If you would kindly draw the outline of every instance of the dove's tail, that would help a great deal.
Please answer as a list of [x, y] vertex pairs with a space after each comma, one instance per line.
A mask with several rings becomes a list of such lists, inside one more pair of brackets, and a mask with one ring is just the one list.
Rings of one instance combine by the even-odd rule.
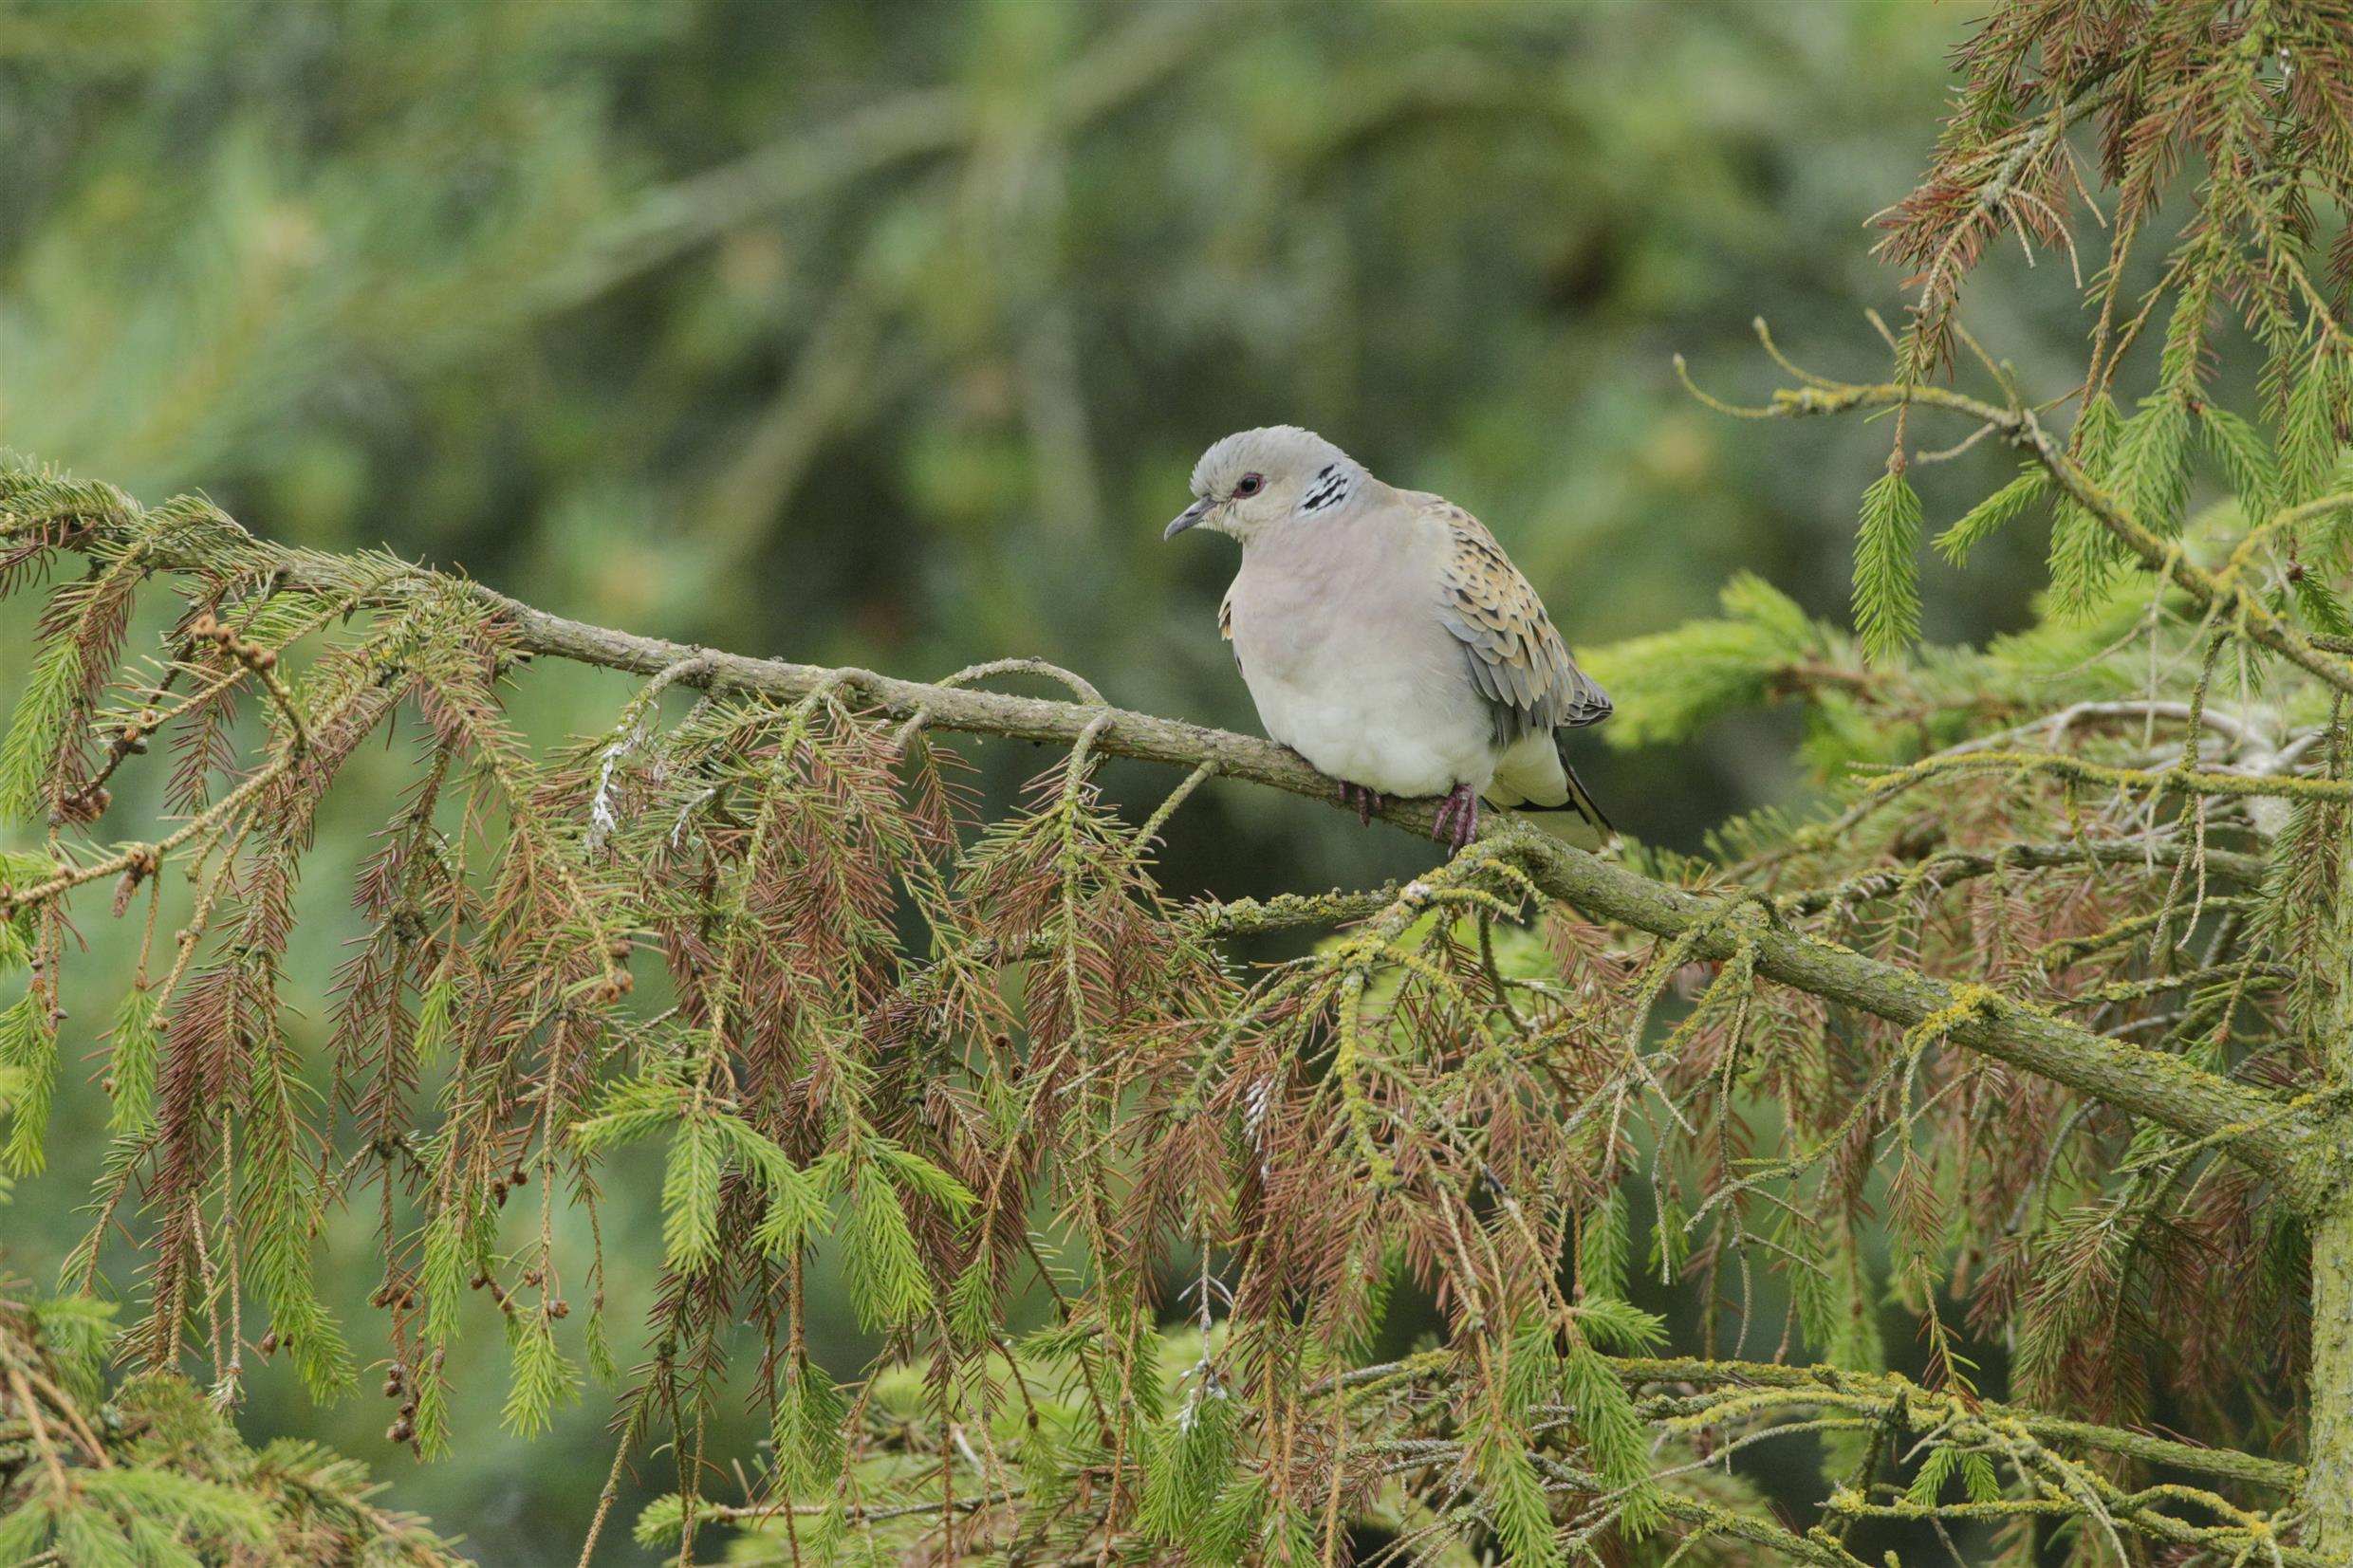
[[1569, 791], [1567, 808], [1587, 822], [1604, 838], [1615, 835], [1614, 825], [1592, 797], [1572, 766], [1564, 755], [1563, 766]]
[[1562, 747], [1560, 766], [1566, 784], [1566, 799], [1557, 805], [1538, 806], [1523, 805], [1517, 808], [1537, 825], [1568, 843], [1589, 851], [1598, 851], [1615, 836], [1614, 826], [1584, 784]]

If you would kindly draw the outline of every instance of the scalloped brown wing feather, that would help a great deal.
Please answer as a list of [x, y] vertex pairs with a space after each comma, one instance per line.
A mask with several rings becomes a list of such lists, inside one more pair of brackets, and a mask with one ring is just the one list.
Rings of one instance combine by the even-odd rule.
[[1442, 576], [1440, 619], [1465, 646], [1472, 678], [1490, 708], [1499, 744], [1509, 744], [1532, 731], [1589, 726], [1607, 718], [1613, 710], [1607, 694], [1577, 666], [1536, 593], [1486, 527], [1460, 507], [1433, 496], [1421, 503], [1447, 528], [1451, 548]]

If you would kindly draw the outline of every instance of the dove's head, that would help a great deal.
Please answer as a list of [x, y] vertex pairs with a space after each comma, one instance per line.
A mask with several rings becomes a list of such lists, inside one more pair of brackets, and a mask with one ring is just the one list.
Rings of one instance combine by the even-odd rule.
[[1195, 501], [1164, 530], [1167, 538], [1197, 526], [1224, 533], [1247, 544], [1299, 523], [1325, 517], [1348, 500], [1364, 481], [1364, 470], [1337, 447], [1311, 432], [1293, 426], [1273, 426], [1241, 432], [1219, 440], [1204, 453], [1192, 472], [1191, 487]]

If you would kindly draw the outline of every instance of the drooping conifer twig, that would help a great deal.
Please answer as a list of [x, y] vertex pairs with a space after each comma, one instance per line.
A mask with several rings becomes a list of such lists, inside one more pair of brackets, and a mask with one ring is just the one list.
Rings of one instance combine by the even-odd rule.
[[[400, 563], [280, 550], [197, 503], [146, 511], [109, 491], [11, 473], [0, 563], [78, 549], [108, 575], [134, 557], [241, 628], [224, 653], [249, 683], [303, 643], [261, 755], [206, 767], [237, 781], [163, 840], [87, 860], [15, 858], [10, 923], [50, 923], [93, 864], [204, 856], [202, 892], [162, 987], [133, 993], [117, 1046], [126, 1134], [101, 1186], [100, 1212], [125, 1215], [142, 1176], [163, 1194], [146, 1356], [169, 1365], [190, 1314], [240, 1322], [240, 1266], [269, 1296], [270, 1334], [324, 1388], [351, 1375], [339, 1334], [303, 1273], [319, 1208], [285, 1153], [311, 1139], [271, 1018], [294, 863], [336, 764], [400, 703], [423, 719], [419, 780], [356, 890], [374, 932], [343, 975], [331, 1051], [374, 1142], [338, 1164], [333, 1190], [381, 1181], [384, 1310], [402, 1372], [397, 1439], [438, 1452], [451, 1441], [443, 1362], [470, 1281], [507, 1325], [516, 1366], [509, 1420], [529, 1431], [580, 1383], [555, 1327], [570, 1311], [550, 1192], [593, 1205], [595, 1164], [612, 1143], [669, 1138], [657, 1351], [623, 1403], [624, 1445], [692, 1425], [726, 1366], [720, 1330], [749, 1302], [778, 1328], [779, 1421], [806, 1453], [753, 1511], [713, 1514], [687, 1483], [664, 1528], [776, 1517], [877, 1531], [939, 1519], [964, 1533], [1060, 1491], [1003, 1485], [799, 1512], [847, 1442], [891, 1452], [801, 1348], [801, 1261], [836, 1224], [845, 1228], [853, 1300], [899, 1355], [1003, 1355], [994, 1304], [1026, 1277], [1059, 1294], [1066, 1329], [980, 1382], [1075, 1374], [1101, 1427], [1089, 1503], [1030, 1522], [1073, 1543], [1207, 1528], [1162, 1494], [1149, 1280], [1121, 1238], [1178, 1225], [1232, 1255], [1214, 1282], [1238, 1347], [1201, 1356], [1267, 1454], [1330, 1453], [1330, 1464], [1269, 1463], [1264, 1508], [1328, 1540], [1378, 1454], [1477, 1473], [1428, 1494], [1432, 1531], [1493, 1530], [1536, 1551], [1547, 1511], [1579, 1540], [1602, 1528], [1669, 1528], [1852, 1567], [1843, 1546], [1689, 1494], [1680, 1464], [1654, 1475], [1645, 1423], [1677, 1444], [1737, 1425], [1736, 1445], [1883, 1428], [1896, 1406], [1831, 1387], [1698, 1407], [1630, 1402], [1603, 1355], [1651, 1333], [1627, 1307], [1622, 1176], [1637, 1131], [1700, 1162], [1699, 1193], [1658, 1200], [1661, 1267], [1696, 1267], [1749, 1324], [1756, 1262], [1789, 1275], [1807, 1343], [1851, 1358], [1830, 1292], [1871, 1298], [1856, 1242], [1803, 1211], [1847, 1206], [1881, 1132], [1905, 1148], [1973, 1085], [2000, 1082], [2026, 1102], [2035, 1175], [2002, 1174], [1987, 1217], [2034, 1203], [2085, 1126], [2139, 1127], [2119, 1202], [2194, 1169], [2224, 1199], [2257, 1182], [2292, 1206], [2319, 1204], [2336, 1180], [2335, 1100], [2280, 1085], [2278, 1044], [2231, 1056], [2185, 1043], [2290, 972], [2251, 951], [2061, 994], [2029, 966], [1934, 975], [1897, 918], [1954, 899], [2028, 956], [2140, 940], [2173, 915], [2146, 901], [2183, 876], [2264, 880], [2277, 857], [2121, 829], [1998, 850], [1978, 837], [1857, 859], [1840, 832], [1798, 832], [1751, 890], [1600, 859], [1502, 819], [1458, 859], [1390, 889], [1166, 909], [1148, 879], [1149, 841], [1215, 775], [1344, 804], [1333, 784], [1269, 743], [1109, 707], [1083, 678], [1013, 660], [929, 684], [729, 654], [580, 623]], [[1459, 1308], [1453, 1390], [1473, 1402], [1471, 1431], [1441, 1436], [1446, 1401], [1407, 1401], [1372, 1428], [1281, 1392], [1350, 1355], [1376, 1304], [1391, 1245]], [[2185, 1523], [2047, 1450], [2060, 1427], [2004, 1435], [2010, 1513], [2219, 1546], [2266, 1525]], [[646, 676], [607, 732], [543, 764], [506, 729], [492, 680], [542, 656]], [[982, 829], [959, 803], [946, 731], [1065, 747], [1015, 818]], [[1219, 969], [1210, 942], [1222, 934], [1356, 922], [1355, 932], [1249, 986]], [[1950, 702], [1905, 677], [1808, 681], [1803, 698], [2010, 722], [2014, 702]], [[2124, 813], [2171, 775], [2056, 752], [2008, 788], [2100, 790]], [[1104, 810], [1090, 777], [1102, 756], [1160, 761], [1183, 777], [1139, 830]], [[1068, 1289], [1028, 1220], [1039, 1190], [1054, 1191], [1084, 1256], [1121, 1264]], [[1746, 1156], [1738, 1104], [1769, 1083], [1797, 1134], [1786, 1159]], [[658, 950], [678, 999], [651, 1018], [626, 1018], [615, 974]], [[1866, 1485], [1825, 1516], [1972, 1518], [1988, 1503], [1892, 1501]], [[540, 1184], [537, 1241], [502, 1252], [496, 1212], [526, 1178]], [[1549, 905], [1558, 955], [1532, 966], [1502, 920]], [[2057, 1269], [2029, 1345], [2067, 1344], [2068, 1273]], [[1934, 1453], [1992, 1452], [1998, 1433], [1951, 1423], [1921, 1435]], [[1015, 696], [967, 683], [1026, 673], [1060, 680], [1079, 701]], [[1286, 1326], [1305, 1290], [1330, 1342], [1311, 1362]], [[2280, 775], [2299, 811], [2337, 811], [2342, 788]], [[2062, 1442], [2155, 1460], [2096, 1420]], [[1951, 797], [1966, 749], [1905, 785]], [[918, 961], [891, 934], [901, 918], [930, 926], [936, 951]], [[1648, 1024], [1682, 986], [1697, 992], [1659, 1043]], [[657, 709], [678, 687], [704, 696], [666, 731]], [[2196, 906], [2228, 923], [2251, 910], [2236, 891]], [[1915, 1189], [1895, 1208], [1914, 1232], [1936, 1223]], [[1884, 1020], [1846, 1053], [1833, 1017]], [[1387, 819], [1421, 831], [1430, 803], [1402, 802]], [[1557, 1416], [1525, 1393], [1582, 1389]], [[70, 724], [35, 736], [70, 765]], [[229, 1207], [250, 1180], [269, 1196], [252, 1214]], [[2214, 831], [2247, 835], [2229, 790]], [[589, 1358], [610, 1358], [592, 1297]], [[967, 1073], [994, 1087], [958, 1110]]]
[[[1340, 785], [1285, 748], [1262, 739], [1124, 710], [899, 679], [861, 669], [820, 667], [727, 653], [568, 619], [495, 592], [420, 570], [380, 587], [386, 600], [455, 588], [493, 615], [514, 650], [689, 685], [797, 702], [828, 692], [865, 714], [943, 729], [1045, 744], [1075, 745], [1084, 735], [1097, 752], [1210, 772], [1347, 807]], [[2195, 1136], [2219, 1138], [2233, 1153], [2296, 1191], [2316, 1196], [2336, 1179], [2332, 1151], [2309, 1110], [2097, 1036], [1987, 992], [1970, 992], [1759, 921], [1760, 973], [1907, 1027], [1949, 1015], [1954, 1041]], [[1666, 937], [1693, 937], [1697, 957], [1727, 957], [1740, 939], [1736, 929], [1757, 911], [1693, 895], [1532, 832], [1498, 827], [1544, 891], [1592, 916]], [[222, 518], [226, 535], [176, 553], [167, 544], [145, 545], [158, 565], [191, 565], [226, 557], [272, 575], [283, 592], [341, 592], [342, 581], [324, 563], [264, 544]], [[6, 895], [14, 908], [122, 869], [116, 861], [146, 846], [128, 846], [115, 858]], [[2214, 775], [2214, 787], [2236, 793], [2329, 792], [2353, 785]], [[1427, 835], [1437, 802], [1400, 801], [1388, 803], [1380, 817], [1406, 831]], [[109, 542], [102, 517], [68, 539], [77, 546]], [[0, 542], [28, 531], [26, 521], [0, 522]], [[1971, 766], [2017, 766], [1976, 754], [1955, 761]], [[193, 835], [193, 822], [165, 842], [168, 850]], [[2152, 774], [2149, 784], [2180, 782]]]
[[317, 1567], [359, 1558], [406, 1568], [455, 1568], [465, 1559], [417, 1518], [385, 1506], [365, 1467], [308, 1444], [280, 1443], [260, 1453], [248, 1448], [226, 1418], [185, 1383], [156, 1378], [105, 1391], [102, 1369], [111, 1325], [105, 1309], [84, 1300], [33, 1300], [13, 1282], [0, 1296], [0, 1448], [14, 1456], [0, 1467], [0, 1522], [7, 1525], [11, 1561], [45, 1568], [152, 1559], [160, 1540], [187, 1558]]
[[[1801, 710], [1814, 765], [1898, 767], [1834, 821], [1734, 820], [1701, 859], [1634, 847], [1613, 864], [1503, 822], [1458, 858], [1388, 890], [1176, 908], [1151, 878], [1152, 839], [1215, 774], [1331, 801], [1331, 785], [1267, 745], [1115, 709], [1066, 672], [980, 667], [931, 684], [732, 655], [583, 625], [402, 563], [275, 549], [193, 499], [148, 510], [109, 489], [0, 469], [0, 588], [77, 547], [93, 570], [53, 591], [0, 776], [0, 812], [48, 832], [7, 862], [0, 967], [35, 977], [0, 1017], [0, 1076], [26, 1088], [2, 1160], [31, 1169], [51, 1088], [79, 1051], [58, 1004], [72, 866], [120, 863], [134, 892], [165, 852], [89, 845], [116, 770], [168, 730], [189, 916], [161, 986], [134, 981], [107, 1050], [118, 1133], [97, 1208], [139, 1245], [149, 1311], [133, 1343], [158, 1369], [197, 1342], [227, 1399], [248, 1355], [289, 1355], [322, 1392], [355, 1369], [308, 1264], [328, 1205], [376, 1182], [394, 1442], [453, 1446], [446, 1355], [470, 1319], [502, 1329], [514, 1370], [504, 1416], [524, 1433], [621, 1359], [550, 1217], [559, 1201], [595, 1217], [608, 1149], [658, 1147], [661, 1272], [611, 1475], [666, 1436], [681, 1473], [638, 1531], [691, 1559], [698, 1522], [738, 1526], [769, 1559], [1339, 1561], [1369, 1522], [1399, 1558], [1447, 1543], [1547, 1568], [1566, 1559], [1861, 1566], [1872, 1529], [1993, 1527], [2001, 1558], [2331, 1564], [2353, 1559], [2353, 1206], [2342, 1178], [2353, 1063], [2344, 736], [2343, 489], [2348, 248], [2311, 257], [2316, 207], [2351, 190], [2353, 27], [2324, 4], [2081, 8], [2000, 0], [1961, 56], [1963, 96], [1926, 180], [1885, 220], [1920, 292], [1886, 385], [1810, 376], [1760, 417], [1892, 407], [1897, 451], [1864, 495], [1854, 599], [1862, 649], [1753, 579], [1727, 589], [1724, 619], [1645, 641], [1620, 729], [1677, 742], [1717, 711], [1780, 700]], [[2026, 468], [1936, 541], [1955, 559], [2042, 501], [2052, 506], [2053, 600], [2097, 625], [2072, 647], [2053, 616], [2015, 645], [1913, 657], [1923, 509], [1905, 470], [2000, 438]], [[343, 760], [377, 729], [417, 738], [413, 783], [352, 892], [365, 930], [324, 1034], [332, 1097], [315, 1116], [279, 992], [305, 851]], [[1959, 324], [1959, 292], [1993, 239], [2076, 253], [2075, 212], [2101, 181], [2119, 194], [2083, 404], [2066, 439]], [[587, 287], [840, 175], [939, 152], [981, 126], [965, 94], [922, 93], [665, 193], [589, 252]], [[646, 677], [604, 734], [543, 754], [504, 722], [498, 686], [528, 657], [560, 656]], [[1097, 113], [1191, 59], [1215, 13], [1179, 8], [1116, 33], [1049, 95], [1048, 122]], [[773, 1462], [741, 1507], [703, 1500], [713, 1410], [749, 1324]], [[852, 1392], [809, 1354], [807, 1264], [823, 1253], [884, 1351]], [[1022, 803], [984, 821], [947, 730], [1055, 747]], [[1809, 1522], [1784, 1522], [1742, 1481], [1739, 1455], [1819, 1443], [1827, 1486]], [[2120, 307], [2119, 280], [2177, 164], [2204, 169], [2158, 289]], [[2264, 431], [2214, 405], [2215, 323], [2238, 315], [2264, 349]], [[1140, 827], [1105, 804], [1092, 775], [1113, 754], [1181, 770]], [[1689, 1286], [1699, 1357], [1663, 1356], [1662, 1323], [1630, 1304], [1637, 1272]], [[1370, 1368], [1391, 1289], [1419, 1291], [1441, 1348]], [[1225, 962], [1220, 935], [1327, 923], [1354, 928], [1264, 969]], [[2258, 1448], [2307, 1409], [2307, 1468], [2149, 1435], [2153, 1419]], [[2240, 529], [2187, 515], [2196, 436], [2238, 501]], [[179, 600], [161, 677], [122, 652], [159, 596]], [[2002, 393], [1982, 402], [1922, 385], [1967, 350]], [[1883, 1308], [1919, 1325], [1927, 1373], [1893, 1378]], [[2115, 387], [2141, 334], [2164, 337], [2153, 395]], [[1013, 673], [1063, 680], [1068, 703], [969, 689]], [[1964, 415], [1949, 449], [1914, 452], [1908, 414]], [[43, 1414], [17, 1438], [65, 1468], [76, 1439]], [[2118, 615], [2112, 568], [2135, 560], [2160, 579]], [[1182, 1276], [1198, 1308], [1175, 1331], [1160, 1292]], [[260, 738], [229, 707], [239, 688], [267, 701]], [[673, 993], [631, 1010], [632, 963]], [[535, 1182], [536, 1233], [499, 1213]], [[1971, 1355], [2008, 1351], [1998, 1400]], [[669, 726], [665, 692], [702, 690]]]
[[[2033, 409], [2021, 403], [1999, 405], [1933, 383], [1844, 383], [1815, 377], [1808, 385], [1776, 392], [1769, 404], [1744, 408], [1713, 397], [1690, 381], [1679, 355], [1676, 366], [1694, 394], [1718, 412], [1751, 418], [1803, 417], [1881, 409], [1923, 407], [1955, 413], [1973, 419], [2028, 455], [2062, 491], [2144, 564], [2188, 594], [2199, 606], [2218, 612], [2222, 625], [2287, 659], [2340, 692], [2353, 693], [2353, 664], [2289, 622], [2246, 581], [2246, 558], [2237, 556], [2217, 571], [2192, 562], [2180, 543], [2154, 532], [2052, 434]], [[2326, 497], [2293, 510], [2313, 516], [2353, 507], [2353, 495]], [[2286, 523], [2286, 514], [2269, 521], [2254, 538]]]

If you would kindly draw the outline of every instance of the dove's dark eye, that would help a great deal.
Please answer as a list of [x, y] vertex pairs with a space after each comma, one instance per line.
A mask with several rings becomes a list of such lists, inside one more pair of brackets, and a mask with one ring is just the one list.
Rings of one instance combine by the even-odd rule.
[[1243, 475], [1235, 487], [1233, 493], [1237, 498], [1249, 497], [1258, 492], [1263, 487], [1263, 475], [1253, 472]]

